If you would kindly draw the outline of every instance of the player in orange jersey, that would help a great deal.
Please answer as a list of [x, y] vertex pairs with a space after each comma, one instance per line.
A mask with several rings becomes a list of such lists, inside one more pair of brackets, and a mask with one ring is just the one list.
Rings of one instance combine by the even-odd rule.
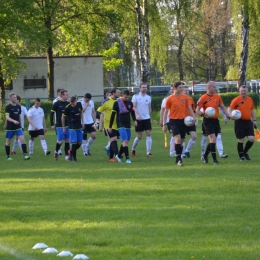
[[[206, 152], [205, 150], [204, 156], [201, 157], [204, 163], [208, 163], [208, 154], [211, 153], [215, 165], [219, 163], [216, 158], [216, 138], [220, 130], [220, 126], [218, 118], [219, 114], [219, 107], [221, 108], [223, 112], [227, 117], [227, 118], [231, 118], [230, 117], [226, 108], [225, 107], [221, 98], [217, 93], [216, 95], [216, 85], [214, 81], [209, 81], [207, 85], [207, 93], [201, 96], [197, 103], [196, 113], [203, 117], [203, 126], [205, 131], [208, 136], [210, 142], [207, 147]], [[208, 107], [212, 107], [214, 108], [216, 113], [213, 117], [209, 118], [202, 112], [201, 113], [201, 108], [202, 108], [204, 112]]]
[[[239, 91], [240, 95], [232, 100], [229, 108], [228, 109], [228, 110], [231, 115], [232, 110], [236, 109], [240, 111], [242, 115], [240, 119], [239, 120], [235, 120], [234, 125], [235, 134], [238, 140], [237, 148], [240, 160], [241, 161], [247, 160], [251, 160], [251, 159], [248, 154], [249, 149], [252, 147], [255, 140], [253, 127], [257, 128], [256, 121], [256, 116], [254, 110], [254, 105], [253, 101], [251, 97], [247, 96], [248, 90], [248, 88], [244, 85], [243, 85], [239, 87]], [[244, 139], [246, 136], [248, 140], [244, 148], [243, 147]]]

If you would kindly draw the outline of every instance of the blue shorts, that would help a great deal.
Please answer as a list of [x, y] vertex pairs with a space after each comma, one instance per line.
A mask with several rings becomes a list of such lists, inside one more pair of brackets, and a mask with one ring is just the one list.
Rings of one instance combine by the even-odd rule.
[[82, 129], [70, 129], [69, 134], [70, 132], [70, 143], [82, 143], [83, 139], [83, 133]]
[[67, 139], [69, 139], [69, 129], [68, 127], [64, 128], [66, 129], [66, 134], [64, 134], [62, 126], [61, 128], [56, 128], [57, 140], [59, 141], [63, 141]]
[[118, 131], [120, 135], [120, 141], [122, 142], [126, 140], [130, 141], [131, 135], [131, 129], [121, 128], [119, 128]]
[[23, 130], [22, 129], [21, 127], [20, 129], [14, 130], [6, 130], [6, 138], [8, 139], [12, 139], [14, 136], [15, 134], [18, 138], [18, 136], [23, 136], [24, 134]]

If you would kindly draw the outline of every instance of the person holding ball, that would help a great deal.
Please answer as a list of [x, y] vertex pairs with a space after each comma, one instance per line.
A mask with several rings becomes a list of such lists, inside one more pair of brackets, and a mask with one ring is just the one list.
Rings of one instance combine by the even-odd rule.
[[[238, 153], [240, 161], [251, 160], [248, 154], [249, 149], [252, 147], [255, 140], [253, 127], [257, 128], [256, 119], [256, 115], [254, 109], [254, 104], [252, 98], [247, 95], [249, 89], [244, 85], [239, 86], [239, 93], [240, 95], [232, 100], [229, 109], [228, 107], [228, 112], [231, 114], [232, 110], [239, 110], [241, 113], [241, 118], [237, 120], [232, 116], [231, 119], [234, 119], [234, 127], [236, 138], [238, 139], [237, 148]], [[244, 148], [243, 147], [244, 139], [246, 136], [248, 140]]]

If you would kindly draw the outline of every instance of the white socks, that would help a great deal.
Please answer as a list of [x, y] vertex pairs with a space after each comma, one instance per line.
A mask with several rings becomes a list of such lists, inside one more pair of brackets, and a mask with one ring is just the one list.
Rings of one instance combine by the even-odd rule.
[[204, 154], [206, 150], [207, 141], [208, 137], [203, 135], [202, 134], [201, 144], [201, 148], [202, 154]]
[[91, 145], [92, 145], [95, 140], [96, 139], [94, 139], [90, 137], [88, 140], [87, 145], [87, 150], [89, 150]]
[[175, 141], [173, 136], [172, 135], [170, 142], [170, 154], [173, 154], [175, 151]]
[[87, 153], [87, 145], [86, 140], [83, 140], [82, 143], [81, 148], [82, 146], [83, 153]]
[[30, 153], [33, 153], [34, 147], [34, 142], [35, 141], [29, 140], [29, 149]]
[[216, 145], [218, 152], [220, 156], [224, 153], [223, 149], [223, 145], [221, 137], [221, 133], [220, 135], [219, 133], [216, 139]]
[[137, 136], [134, 140], [132, 148], [132, 150], [136, 150], [135, 149], [137, 146], [140, 140], [139, 138], [138, 140]]
[[45, 153], [48, 151], [47, 146], [47, 144], [45, 140], [41, 140], [41, 145]]
[[195, 144], [195, 140], [191, 139], [190, 139], [188, 143], [187, 147], [185, 151], [188, 152], [189, 152], [194, 145]]
[[151, 136], [148, 137], [147, 135], [146, 140], [146, 146], [147, 154], [149, 154], [151, 150], [152, 144], [152, 140]]

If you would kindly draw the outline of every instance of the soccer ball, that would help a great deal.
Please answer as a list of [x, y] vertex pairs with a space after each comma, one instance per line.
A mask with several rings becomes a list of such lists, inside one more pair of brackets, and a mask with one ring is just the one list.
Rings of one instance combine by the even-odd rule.
[[214, 116], [216, 112], [214, 108], [212, 107], [208, 107], [205, 111], [205, 115], [210, 118]]
[[186, 118], [185, 116], [184, 122], [186, 126], [191, 126], [193, 123], [193, 117], [189, 116], [187, 116]]
[[236, 120], [240, 119], [242, 115], [240, 111], [238, 110], [233, 110], [231, 114], [232, 117]]

